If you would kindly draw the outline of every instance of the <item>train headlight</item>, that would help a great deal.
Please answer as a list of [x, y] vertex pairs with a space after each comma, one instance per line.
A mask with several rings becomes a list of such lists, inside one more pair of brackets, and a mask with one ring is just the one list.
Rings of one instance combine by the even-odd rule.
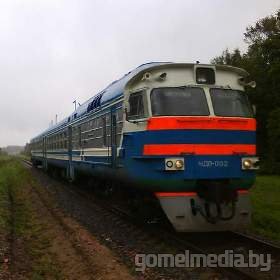
[[184, 163], [183, 160], [176, 160], [175, 165], [176, 169], [182, 169], [184, 167]]
[[215, 72], [213, 68], [206, 67], [202, 67], [198, 66], [197, 68], [196, 66], [196, 83], [199, 84], [215, 84]]
[[247, 158], [242, 158], [242, 170], [255, 170], [259, 169], [259, 158], [255, 157], [245, 157]]
[[243, 165], [244, 169], [250, 169], [253, 165], [252, 161], [250, 159], [247, 159], [243, 160]]
[[184, 166], [185, 166], [184, 162], [184, 158], [166, 158], [165, 161], [165, 170], [170, 171], [175, 171], [184, 170]]

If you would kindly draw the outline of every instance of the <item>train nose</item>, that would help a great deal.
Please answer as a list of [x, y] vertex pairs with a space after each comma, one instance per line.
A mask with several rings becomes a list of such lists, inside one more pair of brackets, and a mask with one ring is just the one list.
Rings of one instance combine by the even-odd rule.
[[197, 192], [198, 196], [206, 201], [206, 202], [218, 204], [225, 203], [229, 203], [237, 201], [238, 196], [237, 189], [230, 187], [229, 186], [229, 180], [225, 179], [221, 179], [223, 180], [197, 180], [196, 187]]
[[245, 228], [249, 225], [251, 218], [251, 207], [249, 197], [247, 191], [238, 191], [236, 194], [239, 199], [231, 203], [222, 202], [217, 205], [211, 201], [205, 199], [195, 192], [165, 193], [156, 193], [156, 195], [159, 200], [163, 210], [176, 231], [185, 232], [197, 232], [220, 231], [236, 230], [241, 228]]

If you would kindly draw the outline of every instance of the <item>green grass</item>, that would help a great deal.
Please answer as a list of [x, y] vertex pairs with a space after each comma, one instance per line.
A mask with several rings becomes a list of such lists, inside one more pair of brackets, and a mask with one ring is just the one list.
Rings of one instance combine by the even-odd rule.
[[256, 233], [280, 242], [280, 176], [258, 176], [257, 178], [255, 187], [251, 190], [251, 196], [253, 208], [253, 216], [251, 230]]
[[10, 194], [11, 187], [12, 185], [16, 185], [15, 186], [19, 184], [19, 177], [17, 173], [17, 169], [14, 165], [14, 163], [13, 159], [7, 156], [1, 156], [0, 159], [0, 231], [4, 232], [10, 232], [11, 230], [11, 203], [10, 198], [11, 192]]
[[14, 238], [22, 240], [23, 248], [20, 248], [21, 252], [25, 256], [23, 261], [26, 262], [28, 272], [27, 279], [61, 279], [60, 274], [53, 260], [53, 255], [49, 252], [48, 248], [51, 241], [49, 239], [44, 233], [45, 229], [40, 217], [37, 214], [30, 199], [30, 186], [35, 183], [29, 171], [25, 168], [23, 166], [19, 159], [12, 157], [0, 156], [0, 234], [7, 235], [13, 234]]

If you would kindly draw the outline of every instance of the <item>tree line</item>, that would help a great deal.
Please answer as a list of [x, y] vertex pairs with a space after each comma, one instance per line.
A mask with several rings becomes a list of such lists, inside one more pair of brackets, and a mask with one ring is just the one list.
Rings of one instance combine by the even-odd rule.
[[252, 104], [256, 105], [257, 110], [256, 114], [257, 124], [257, 149], [262, 161], [262, 171], [266, 173], [273, 173], [280, 174], [280, 9], [273, 15], [268, 16], [257, 21], [254, 25], [247, 27], [244, 35], [244, 39], [248, 46], [246, 53], [241, 53], [238, 48], [232, 51], [226, 50], [219, 56], [214, 58], [210, 63], [219, 64], [226, 64], [242, 68], [248, 71], [252, 80], [256, 81], [258, 87], [254, 88], [248, 88], [247, 93]]

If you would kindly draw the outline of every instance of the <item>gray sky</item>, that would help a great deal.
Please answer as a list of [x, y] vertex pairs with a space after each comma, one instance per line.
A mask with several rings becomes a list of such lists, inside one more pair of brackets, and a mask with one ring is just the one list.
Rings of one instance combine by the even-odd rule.
[[243, 34], [247, 26], [255, 23], [258, 19], [275, 12], [280, 7], [279, 0], [153, 0], [14, 0], [0, 0], [0, 146], [11, 144], [23, 145], [39, 132], [47, 127], [57, 113], [59, 121], [73, 110], [74, 106], [72, 103], [75, 98], [81, 103], [133, 68], [145, 62], [160, 61], [193, 62], [197, 60], [207, 63], [226, 48], [232, 49], [239, 46], [243, 51], [247, 48], [243, 40]]

